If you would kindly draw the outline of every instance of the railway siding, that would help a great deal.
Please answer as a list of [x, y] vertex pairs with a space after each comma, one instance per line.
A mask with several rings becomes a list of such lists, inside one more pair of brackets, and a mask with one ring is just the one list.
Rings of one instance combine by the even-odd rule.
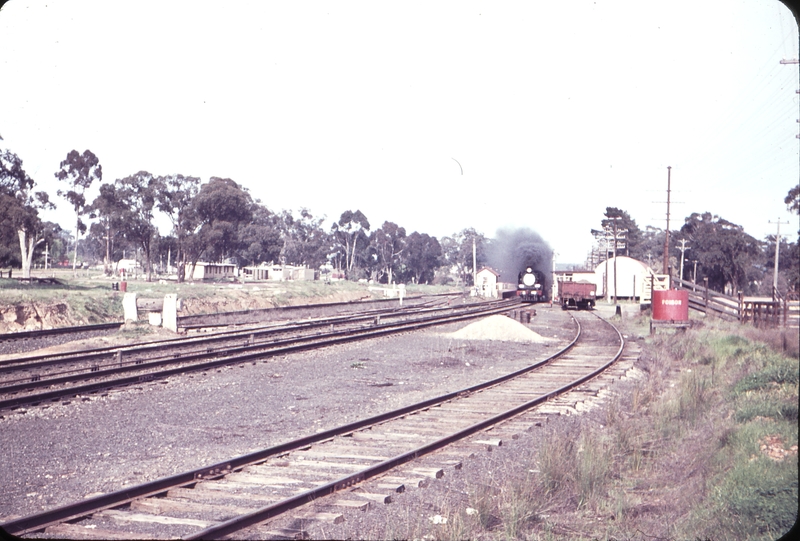
[[[358, 445], [366, 441], [368, 445], [377, 446], [385, 453], [390, 449], [404, 457], [409, 445], [433, 450], [445, 444], [437, 439], [442, 434], [422, 429], [421, 422], [427, 426], [446, 426], [449, 431], [459, 431], [466, 435], [486, 427], [487, 418], [495, 417], [510, 406], [509, 401], [512, 396], [518, 412], [524, 411], [531, 400], [531, 393], [521, 392], [516, 382], [513, 391], [504, 397], [501, 393], [494, 397], [495, 389], [485, 389], [475, 392], [461, 393], [451, 400], [459, 406], [468, 403], [468, 409], [481, 415], [460, 415], [453, 417], [451, 408], [432, 407], [416, 415], [410, 424], [403, 419], [334, 438], [340, 447], [347, 440], [348, 445], [356, 444], [347, 455], [358, 456]], [[301, 449], [262, 465], [247, 466], [243, 470], [224, 474], [224, 485], [228, 487], [240, 485], [257, 485], [259, 493], [267, 489], [295, 494], [299, 486], [320, 484], [320, 471], [334, 476], [332, 487], [344, 488], [352, 482], [365, 478], [365, 474], [355, 473], [355, 477], [347, 477], [347, 472], [358, 472], [357, 467], [373, 471], [373, 475], [384, 471], [384, 463], [370, 466], [370, 460], [360, 459], [357, 466], [353, 464], [354, 458], [344, 458], [340, 448], [327, 461], [304, 457]], [[104, 512], [95, 518], [131, 522], [149, 522], [134, 511], [157, 510], [150, 524], [156, 523], [168, 529], [168, 535], [186, 535], [188, 526], [202, 527], [188, 521], [201, 520], [188, 515], [202, 511], [200, 507], [176, 503], [167, 495], [167, 501], [143, 504], [137, 503], [121, 514]], [[564, 367], [569, 368], [568, 372], [580, 365], [586, 368], [598, 369], [613, 356], [607, 352], [618, 348], [612, 344], [606, 344], [606, 355], [588, 355], [572, 358], [568, 355], [563, 366], [558, 366], [559, 358], [540, 370], [552, 369], [552, 375], [545, 378], [538, 377], [538, 372], [530, 372], [523, 377], [538, 385], [547, 380], [551, 389], [564, 384]], [[214, 516], [221, 524], [191, 535], [219, 535], [229, 526], [217, 515], [244, 509], [236, 506], [224, 506]], [[439, 478], [446, 468], [427, 468], [416, 466], [408, 470], [412, 476]], [[489, 448], [502, 445], [502, 438], [475, 439], [472, 444]], [[246, 522], [260, 519], [272, 510], [268, 507], [254, 515], [254, 519], [235, 519], [236, 529]], [[178, 515], [166, 524], [162, 516], [168, 508]], [[597, 395], [597, 391], [587, 386], [577, 394]], [[445, 466], [460, 467], [460, 460], [447, 460]], [[328, 442], [313, 446], [312, 450], [321, 448], [332, 443]], [[97, 523], [94, 527], [102, 528], [108, 525]], [[587, 336], [588, 340], [597, 340], [597, 336]], [[344, 471], [346, 477], [335, 478]], [[484, 420], [475, 424], [475, 418]], [[422, 422], [423, 416], [431, 420]], [[200, 487], [207, 483], [203, 482], [195, 486]], [[415, 457], [420, 452], [412, 451]], [[435, 417], [444, 413], [445, 417]]]

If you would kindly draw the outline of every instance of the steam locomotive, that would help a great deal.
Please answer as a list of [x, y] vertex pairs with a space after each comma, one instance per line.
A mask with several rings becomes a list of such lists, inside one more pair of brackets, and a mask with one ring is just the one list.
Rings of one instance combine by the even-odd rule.
[[525, 270], [519, 273], [518, 279], [517, 294], [523, 302], [543, 302], [547, 300], [547, 293], [545, 287], [545, 277], [543, 273], [528, 266]]

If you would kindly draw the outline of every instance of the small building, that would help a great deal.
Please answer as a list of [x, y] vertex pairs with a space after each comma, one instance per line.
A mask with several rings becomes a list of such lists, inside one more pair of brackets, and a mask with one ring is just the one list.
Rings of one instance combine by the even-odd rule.
[[496, 271], [488, 267], [483, 267], [476, 274], [476, 284], [478, 295], [485, 297], [497, 297], [498, 295], [497, 285], [500, 274]]
[[185, 268], [185, 278], [188, 280], [225, 280], [238, 277], [237, 265], [230, 263], [215, 263], [199, 262], [195, 265], [193, 275], [189, 274], [192, 272], [192, 266], [188, 264]]
[[122, 274], [125, 273], [130, 274], [141, 270], [141, 266], [137, 260], [133, 259], [121, 259], [115, 264], [115, 269], [118, 274]]
[[645, 280], [649, 280], [652, 272], [645, 263], [626, 256], [619, 256], [610, 258], [597, 266], [594, 272], [594, 278], [583, 278], [597, 284], [597, 297], [614, 297], [634, 300], [641, 297], [645, 287]]
[[271, 268], [265, 265], [260, 265], [258, 266], [247, 266], [241, 269], [241, 275], [244, 280], [249, 281], [266, 281], [270, 279], [270, 272]]

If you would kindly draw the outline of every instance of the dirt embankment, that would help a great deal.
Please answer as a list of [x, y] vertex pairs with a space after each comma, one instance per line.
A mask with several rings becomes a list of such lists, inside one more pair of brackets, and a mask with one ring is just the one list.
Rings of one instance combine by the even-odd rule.
[[23, 304], [0, 306], [0, 333], [19, 332], [53, 328], [72, 325], [82, 324], [81, 318], [74, 315], [66, 302], [56, 302], [45, 304], [31, 302]]
[[249, 294], [244, 290], [235, 295], [228, 294], [224, 297], [187, 298], [181, 299], [181, 306], [179, 316], [250, 310], [308, 304], [313, 304], [356, 301], [366, 298], [362, 291], [340, 291], [326, 296], [284, 298], [276, 296], [269, 296]]
[[[121, 321], [123, 314], [120, 293], [115, 293], [113, 302], [108, 299], [89, 299], [79, 294], [68, 294], [50, 302], [30, 301], [12, 304], [4, 304], [0, 301], [0, 334], [29, 331], [90, 324]], [[250, 310], [292, 305], [356, 301], [365, 297], [365, 291], [337, 291], [327, 295], [310, 297], [306, 296], [287, 297], [264, 291], [232, 290], [219, 295], [191, 298], [181, 298], [181, 309], [178, 315], [191, 315]], [[158, 294], [143, 292], [138, 297], [154, 297]]]

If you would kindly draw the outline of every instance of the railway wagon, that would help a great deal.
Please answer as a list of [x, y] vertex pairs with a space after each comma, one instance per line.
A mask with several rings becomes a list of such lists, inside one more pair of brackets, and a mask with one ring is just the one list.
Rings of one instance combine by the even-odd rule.
[[545, 287], [545, 278], [543, 273], [528, 266], [525, 270], [519, 273], [518, 277], [517, 296], [521, 297], [522, 301], [531, 303], [547, 301], [547, 295]]
[[596, 298], [596, 284], [586, 281], [558, 281], [558, 295], [561, 303], [562, 309], [576, 308], [577, 309], [591, 309], [595, 306]]

